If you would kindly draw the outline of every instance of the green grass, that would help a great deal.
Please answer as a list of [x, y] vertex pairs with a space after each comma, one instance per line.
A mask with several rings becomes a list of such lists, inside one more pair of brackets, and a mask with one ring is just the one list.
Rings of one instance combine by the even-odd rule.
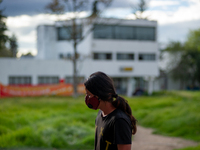
[[[179, 137], [182, 138], [192, 140], [199, 142], [200, 140], [200, 92], [178, 91], [180, 92], [174, 91], [170, 92], [165, 92], [159, 95], [159, 93], [149, 97], [139, 97], [134, 99], [136, 100], [129, 99], [129, 104], [131, 105], [133, 112], [138, 120], [138, 123], [143, 126], [153, 128], [155, 134], [159, 134], [167, 136]], [[195, 148], [191, 148], [191, 150], [200, 150], [199, 146]], [[189, 150], [190, 148], [186, 149]]]
[[0, 147], [6, 148], [15, 147], [29, 147], [52, 148], [82, 149], [92, 149], [94, 141], [94, 129], [95, 127], [94, 122], [97, 112], [90, 110], [85, 106], [83, 97], [76, 99], [71, 98], [73, 97], [26, 97], [24, 98], [6, 98], [0, 100]]
[[[131, 105], [133, 112], [138, 120], [138, 123], [142, 125], [147, 127], [151, 127], [155, 129], [155, 133], [162, 134], [169, 136], [181, 137], [187, 139], [195, 140], [196, 141], [200, 141], [200, 92], [188, 92], [184, 91], [186, 92], [169, 92], [159, 96], [143, 97], [136, 98], [135, 100], [129, 100], [129, 104]], [[184, 95], [188, 95], [187, 97]]]
[[[94, 134], [95, 124], [94, 124], [97, 112], [87, 108], [84, 102], [84, 97], [82, 96], [76, 99], [69, 97], [53, 97], [26, 97], [22, 98], [18, 97], [14, 98], [6, 98], [0, 99], [0, 148], [46, 148], [69, 149], [93, 149], [94, 143]], [[132, 109], [133, 114], [137, 119], [139, 124], [146, 127], [150, 127], [155, 129], [155, 133], [170, 136], [179, 137], [200, 142], [200, 92], [174, 91], [172, 92], [162, 92], [156, 93], [151, 96], [134, 97], [130, 98], [126, 97]], [[195, 148], [188, 148], [183, 150], [200, 150], [199, 146]]]

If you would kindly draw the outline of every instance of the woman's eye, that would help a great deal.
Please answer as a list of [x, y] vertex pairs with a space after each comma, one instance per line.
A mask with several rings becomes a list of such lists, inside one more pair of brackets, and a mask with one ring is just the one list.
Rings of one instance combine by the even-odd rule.
[[90, 97], [90, 95], [86, 93], [87, 96]]

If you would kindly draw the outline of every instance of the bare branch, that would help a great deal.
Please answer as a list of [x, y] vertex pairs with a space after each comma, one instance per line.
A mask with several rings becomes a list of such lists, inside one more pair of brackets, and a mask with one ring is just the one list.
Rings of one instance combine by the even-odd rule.
[[132, 5], [133, 13], [137, 19], [147, 19], [147, 17], [144, 17], [143, 14], [146, 10], [148, 6], [147, 1], [148, 0], [140, 0], [139, 3], [133, 6]]
[[45, 8], [48, 10], [49, 10], [54, 13], [59, 14], [63, 13], [64, 11], [64, 6], [60, 4], [59, 0], [53, 0], [52, 2], [48, 4]]
[[76, 10], [79, 11], [77, 10], [82, 11], [87, 10], [87, 8], [88, 0], [81, 0], [83, 1], [79, 1], [76, 5]]
[[[94, 23], [98, 23], [102, 20], [106, 21], [104, 19], [99, 18], [99, 17], [102, 12], [102, 8], [99, 12], [97, 8], [97, 3], [102, 3], [100, 4], [104, 5], [104, 9], [110, 6], [112, 0], [92, 0], [93, 3], [93, 12], [91, 16], [87, 18], [81, 19], [79, 18], [79, 14], [83, 11], [89, 11], [90, 5], [89, 5], [91, 1], [91, 0], [62, 0], [63, 3], [61, 4], [60, 0], [52, 0], [53, 2], [46, 6], [46, 7], [54, 13], [60, 14], [58, 13], [64, 12], [66, 6], [67, 11], [70, 12], [74, 13], [75, 16], [70, 20], [66, 20], [66, 30], [69, 34], [70, 32], [70, 40], [73, 44], [74, 55], [72, 59], [73, 63], [73, 79], [74, 95], [78, 94], [77, 93], [77, 67], [77, 61], [78, 57], [77, 49], [77, 45], [82, 41], [90, 34], [93, 29], [94, 31]], [[84, 29], [87, 25], [88, 29], [87, 31], [84, 31]]]
[[71, 12], [72, 10], [72, 6], [71, 8], [69, 0], [63, 0], [66, 4], [68, 11]]

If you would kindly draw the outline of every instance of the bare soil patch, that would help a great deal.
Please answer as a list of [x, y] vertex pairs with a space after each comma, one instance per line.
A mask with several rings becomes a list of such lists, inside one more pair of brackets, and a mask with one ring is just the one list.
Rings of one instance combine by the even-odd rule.
[[137, 132], [134, 136], [132, 144], [132, 150], [172, 150], [180, 148], [189, 147], [195, 146], [199, 144], [199, 143], [192, 141], [182, 139], [178, 138], [171, 137], [167, 137], [159, 135], [152, 134], [153, 130], [148, 128], [143, 128], [145, 127], [138, 126], [137, 131]]

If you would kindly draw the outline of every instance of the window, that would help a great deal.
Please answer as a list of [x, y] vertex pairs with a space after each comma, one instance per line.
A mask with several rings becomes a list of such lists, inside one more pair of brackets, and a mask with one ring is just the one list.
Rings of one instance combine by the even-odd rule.
[[24, 85], [31, 84], [32, 82], [31, 77], [29, 76], [10, 76], [9, 79], [9, 84], [12, 85], [21, 85], [19, 84]]
[[59, 54], [59, 58], [62, 59], [64, 59], [64, 54], [60, 53], [62, 54]]
[[111, 39], [115, 38], [113, 37], [114, 35], [113, 34], [113, 30], [114, 30], [113, 26], [107, 25], [95, 25], [94, 28], [94, 38], [97, 39]]
[[60, 59], [71, 59], [72, 58], [72, 54], [68, 53], [60, 53], [59, 56]]
[[123, 26], [105, 25], [94, 25], [94, 34], [93, 32], [94, 39], [119, 39], [124, 40], [122, 39], [131, 40], [146, 40], [155, 41], [155, 27], [146, 27], [128, 26]]
[[134, 28], [130, 26], [116, 26], [114, 31], [116, 32], [114, 32], [115, 36], [115, 39], [136, 39], [135, 28]]
[[136, 38], [139, 40], [153, 40], [154, 42], [155, 38], [155, 28], [153, 27], [137, 27], [136, 30]]
[[58, 84], [59, 82], [59, 77], [55, 76], [39, 76], [38, 79], [38, 84]]
[[94, 53], [93, 55], [93, 59], [96, 60], [111, 60], [112, 58], [112, 54], [110, 53]]
[[65, 83], [68, 83], [73, 84], [73, 77], [65, 77]]
[[139, 54], [139, 60], [156, 60], [156, 55], [154, 54]]
[[[67, 76], [69, 77], [65, 77], [65, 83], [68, 83], [73, 84], [73, 77]], [[78, 79], [77, 83], [84, 83], [85, 78], [83, 77], [78, 77]]]
[[129, 53], [125, 54], [127, 53], [117, 53], [117, 60], [134, 60], [134, 54]]
[[[58, 27], [57, 30], [58, 40], [71, 40], [73, 38], [72, 35], [72, 27], [70, 26], [66, 27]], [[82, 34], [82, 28], [79, 24], [79, 26], [77, 26], [77, 31], [76, 29], [77, 33], [77, 38], [80, 39]]]

